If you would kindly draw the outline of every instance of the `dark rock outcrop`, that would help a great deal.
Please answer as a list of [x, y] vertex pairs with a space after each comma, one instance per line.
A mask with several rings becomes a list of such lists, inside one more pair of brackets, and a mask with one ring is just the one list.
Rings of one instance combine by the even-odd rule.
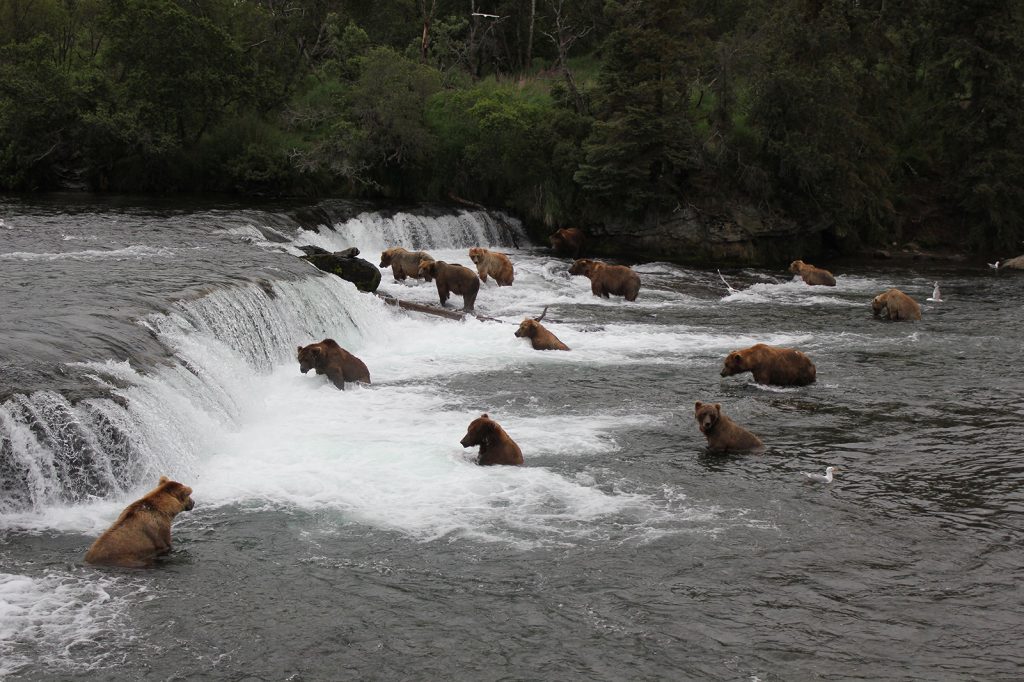
[[301, 257], [319, 269], [336, 275], [354, 284], [360, 290], [366, 292], [375, 292], [381, 282], [381, 272], [376, 265], [356, 256], [360, 251], [355, 247], [332, 253], [318, 247], [308, 246], [299, 248], [308, 254]]

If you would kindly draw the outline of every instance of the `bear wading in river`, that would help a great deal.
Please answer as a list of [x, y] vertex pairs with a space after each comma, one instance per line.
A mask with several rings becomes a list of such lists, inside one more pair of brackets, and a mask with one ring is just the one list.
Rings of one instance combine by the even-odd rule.
[[577, 259], [568, 270], [570, 275], [587, 277], [591, 282], [592, 293], [596, 296], [607, 298], [611, 295], [622, 296], [628, 301], [635, 301], [640, 288], [640, 278], [631, 268], [619, 265], [612, 265], [588, 259]]
[[403, 281], [407, 278], [423, 279], [419, 272], [421, 262], [434, 260], [429, 254], [423, 251], [417, 251], [411, 252], [401, 247], [393, 247], [383, 251], [381, 255], [380, 267], [384, 268], [390, 265], [395, 281]]
[[726, 377], [750, 371], [757, 383], [785, 386], [804, 386], [816, 381], [816, 366], [803, 352], [792, 349], [775, 347], [764, 344], [757, 344], [748, 348], [731, 352], [724, 360], [721, 376]]
[[872, 301], [872, 310], [875, 317], [892, 321], [909, 321], [921, 319], [921, 310], [919, 304], [899, 289], [892, 288], [874, 297]]
[[581, 255], [585, 240], [583, 232], [578, 228], [562, 228], [553, 233], [549, 237], [549, 242], [556, 255], [576, 259]]
[[522, 465], [524, 461], [520, 448], [508, 435], [500, 425], [485, 413], [470, 423], [466, 434], [459, 443], [465, 448], [480, 445], [478, 461], [478, 465]]
[[801, 260], [796, 260], [791, 263], [789, 270], [792, 274], [799, 274], [804, 282], [809, 285], [832, 286], [836, 286], [836, 281], [832, 273], [824, 269], [805, 263]]
[[124, 509], [115, 522], [92, 544], [85, 556], [86, 563], [136, 568], [151, 566], [157, 557], [168, 554], [171, 550], [171, 527], [173, 520], [178, 513], [193, 509], [194, 503], [191, 497], [192, 489], [180, 483], [161, 476], [157, 487]]
[[464, 301], [463, 311], [473, 312], [476, 298], [480, 287], [480, 280], [475, 272], [466, 267], [456, 264], [450, 264], [443, 261], [424, 261], [420, 263], [419, 273], [428, 282], [435, 280], [441, 306], [445, 306], [450, 294], [462, 296]]
[[486, 282], [489, 274], [499, 286], [511, 286], [514, 279], [514, 269], [511, 261], [507, 255], [478, 247], [473, 247], [468, 250], [471, 261], [477, 266], [478, 276], [482, 282]]
[[551, 332], [540, 323], [546, 314], [548, 308], [546, 306], [540, 317], [536, 318], [528, 318], [522, 321], [521, 325], [514, 334], [517, 337], [530, 339], [532, 346], [535, 350], [562, 350], [566, 351], [570, 350], [568, 346], [562, 342]]
[[721, 404], [708, 404], [700, 402], [695, 402], [695, 418], [701, 431], [707, 439], [709, 449], [718, 452], [737, 452], [760, 451], [764, 448], [762, 441], [756, 436], [734, 422], [721, 412]]
[[325, 374], [328, 378], [337, 388], [344, 390], [344, 382], [349, 381], [371, 384], [370, 375], [367, 367], [361, 360], [344, 349], [332, 339], [328, 338], [320, 342], [298, 347], [297, 356], [300, 366], [300, 371], [304, 374], [313, 369], [317, 375]]

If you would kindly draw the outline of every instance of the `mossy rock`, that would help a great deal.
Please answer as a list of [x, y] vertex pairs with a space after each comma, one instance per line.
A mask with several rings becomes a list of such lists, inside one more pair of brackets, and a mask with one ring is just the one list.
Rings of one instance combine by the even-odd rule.
[[327, 252], [310, 254], [301, 257], [319, 269], [336, 275], [341, 278], [351, 282], [361, 291], [374, 293], [380, 284], [381, 278], [380, 270], [373, 264], [364, 259], [347, 255], [353, 250], [347, 250], [341, 252], [331, 253]]

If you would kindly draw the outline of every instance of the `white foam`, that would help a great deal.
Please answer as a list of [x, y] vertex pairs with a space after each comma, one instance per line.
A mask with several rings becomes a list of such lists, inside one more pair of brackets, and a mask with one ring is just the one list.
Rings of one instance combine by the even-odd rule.
[[125, 629], [122, 623], [127, 598], [113, 596], [114, 579], [102, 576], [83, 577], [50, 571], [40, 578], [0, 572], [0, 680], [31, 665], [37, 674], [48, 668], [78, 671], [90, 670], [102, 666], [113, 651], [109, 639], [122, 637]]
[[7, 260], [49, 261], [66, 259], [83, 260], [113, 260], [170, 257], [174, 255], [173, 249], [163, 247], [154, 247], [142, 245], [134, 245], [118, 249], [108, 250], [88, 250], [57, 253], [47, 252], [38, 253], [34, 252], [12, 252], [0, 254], [0, 259]]

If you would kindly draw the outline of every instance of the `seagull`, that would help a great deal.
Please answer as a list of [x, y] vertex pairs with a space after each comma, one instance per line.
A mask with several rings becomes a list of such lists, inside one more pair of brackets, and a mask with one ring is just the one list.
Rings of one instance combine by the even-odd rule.
[[739, 291], [731, 286], [725, 279], [720, 270], [717, 271], [720, 278], [727, 288], [728, 292], [731, 294], [735, 293], [739, 293]]
[[997, 260], [995, 263], [987, 263], [990, 268], [998, 270], [1000, 266], [1000, 261]]
[[940, 289], [938, 282], [933, 282], [934, 287], [933, 292], [931, 297], [925, 300], [932, 302], [943, 302], [943, 299], [941, 298]]
[[839, 467], [830, 466], [825, 469], [825, 474], [810, 473], [806, 472], [800, 472], [810, 481], [814, 481], [824, 483], [831, 483], [833, 480], [833, 472], [839, 471]]

